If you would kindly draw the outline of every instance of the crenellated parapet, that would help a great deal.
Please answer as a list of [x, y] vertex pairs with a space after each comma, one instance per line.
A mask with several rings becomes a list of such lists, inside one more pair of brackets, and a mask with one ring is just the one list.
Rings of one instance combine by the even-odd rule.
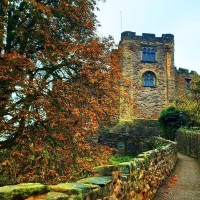
[[175, 66], [175, 70], [176, 74], [181, 75], [189, 75], [187, 76], [197, 74], [197, 72], [195, 71], [189, 71], [188, 69], [182, 68], [178, 68], [178, 70]]
[[126, 31], [121, 33], [121, 43], [124, 40], [130, 40], [134, 39], [141, 40], [153, 40], [161, 42], [163, 41], [168, 42], [174, 42], [174, 35], [172, 34], [162, 34], [162, 36], [160, 37], [156, 37], [156, 35], [151, 33], [142, 33], [142, 35], [136, 35], [136, 32]]

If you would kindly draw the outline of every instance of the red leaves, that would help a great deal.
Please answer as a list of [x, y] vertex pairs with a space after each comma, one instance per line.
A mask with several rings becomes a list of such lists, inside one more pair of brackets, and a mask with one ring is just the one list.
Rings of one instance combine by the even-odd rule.
[[0, 78], [1, 83], [0, 92], [0, 114], [0, 129], [3, 134], [7, 133], [11, 135], [13, 140], [1, 161], [10, 164], [1, 170], [13, 183], [17, 182], [38, 181], [49, 183], [78, 179], [78, 171], [90, 171], [94, 166], [107, 163], [111, 150], [91, 141], [91, 135], [95, 134], [99, 127], [111, 123], [118, 110], [120, 86], [119, 81], [121, 74], [118, 55], [111, 52], [113, 40], [94, 38], [95, 17], [94, 13], [95, 1], [73, 1], [67, 4], [65, 0], [56, 1], [40, 1], [33, 0], [15, 4], [9, 3], [12, 8], [13, 16], [18, 15], [18, 21], [11, 17], [8, 21], [13, 19], [12, 29], [8, 36], [12, 33], [10, 44], [4, 47], [5, 52], [1, 55]]
[[171, 189], [177, 182], [177, 178], [176, 175], [171, 175], [170, 177], [170, 181], [167, 186], [167, 189]]
[[[86, 172], [91, 171], [94, 166], [105, 164], [108, 164], [107, 158], [111, 155], [111, 149], [107, 147], [102, 147], [97, 144], [90, 141], [84, 136], [78, 134], [75, 136], [80, 138], [76, 141], [69, 135], [71, 134], [66, 135], [66, 140], [62, 140], [62, 138], [60, 138], [57, 140], [50, 140], [56, 142], [57, 142], [56, 148], [52, 148], [47, 142], [50, 138], [46, 137], [45, 139], [46, 140], [42, 139], [42, 135], [37, 134], [37, 137], [34, 137], [34, 135], [30, 135], [30, 137], [25, 139], [18, 139], [18, 144], [13, 148], [5, 151], [6, 155], [9, 155], [9, 158], [4, 160], [2, 166], [1, 172], [8, 178], [10, 178], [11, 184], [22, 182], [36, 182], [49, 183], [53, 184], [56, 183], [69, 181], [73, 181], [78, 179], [85, 175], [85, 173], [81, 174], [81, 170]], [[31, 139], [33, 143], [29, 143]], [[62, 137], [62, 134], [57, 136]]]
[[167, 183], [167, 187], [165, 191], [163, 192], [164, 198], [163, 196], [163, 200], [166, 200], [167, 199], [167, 195], [170, 194], [170, 191], [174, 186], [177, 182], [177, 176], [172, 174], [169, 178], [169, 182]]

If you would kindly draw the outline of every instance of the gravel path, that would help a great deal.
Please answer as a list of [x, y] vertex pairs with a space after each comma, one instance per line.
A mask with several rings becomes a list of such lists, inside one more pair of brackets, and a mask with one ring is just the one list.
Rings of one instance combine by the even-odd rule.
[[196, 160], [195, 159], [185, 155], [178, 153], [178, 160], [176, 166], [174, 170], [170, 176], [163, 184], [159, 189], [153, 200], [200, 200], [200, 163]]

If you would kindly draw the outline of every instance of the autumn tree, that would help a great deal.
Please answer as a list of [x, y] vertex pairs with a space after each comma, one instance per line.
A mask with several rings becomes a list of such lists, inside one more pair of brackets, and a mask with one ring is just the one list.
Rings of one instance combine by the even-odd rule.
[[0, 42], [1, 47], [0, 66], [0, 125], [1, 137], [0, 146], [4, 153], [2, 157], [0, 172], [9, 179], [10, 183], [34, 181], [39, 181], [47, 183], [55, 183], [60, 181], [73, 180], [82, 175], [80, 172], [91, 170], [94, 165], [106, 163], [111, 150], [100, 146], [92, 141], [90, 136], [96, 133], [100, 124], [112, 123], [112, 118], [116, 115], [119, 98], [119, 81], [121, 73], [118, 63], [118, 55], [112, 51], [114, 44], [112, 38], [99, 38], [95, 33], [95, 28], [97, 23], [95, 13], [97, 0], [4, 0], [0, 5]]

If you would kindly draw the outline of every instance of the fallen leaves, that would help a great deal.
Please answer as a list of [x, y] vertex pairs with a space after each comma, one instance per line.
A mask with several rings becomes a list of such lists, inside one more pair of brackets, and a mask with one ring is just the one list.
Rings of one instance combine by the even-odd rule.
[[177, 182], [177, 178], [176, 175], [171, 175], [170, 177], [170, 181], [167, 186], [167, 189], [171, 189]]
[[163, 193], [163, 200], [166, 200], [168, 195], [172, 194], [170, 191], [174, 186], [177, 182], [178, 180], [177, 181], [177, 176], [175, 174], [171, 174], [171, 177], [170, 175], [169, 180], [166, 187], [165, 191]]

